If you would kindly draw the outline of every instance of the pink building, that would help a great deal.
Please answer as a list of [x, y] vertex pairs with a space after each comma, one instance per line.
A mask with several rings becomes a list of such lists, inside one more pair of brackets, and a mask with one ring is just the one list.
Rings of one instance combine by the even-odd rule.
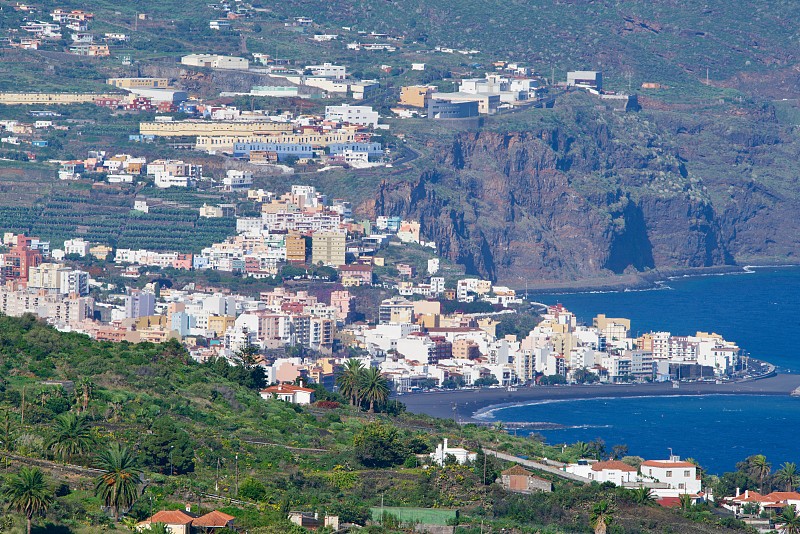
[[331, 293], [331, 306], [336, 308], [336, 316], [337, 320], [345, 321], [346, 322], [354, 307], [353, 302], [354, 298], [348, 291], [344, 290], [342, 291], [335, 291]]
[[358, 279], [361, 281], [361, 285], [371, 285], [372, 281], [372, 265], [360, 265], [354, 264], [352, 265], [343, 265], [339, 268], [342, 279], [347, 278], [354, 279]]
[[178, 254], [172, 265], [176, 269], [180, 269], [191, 270], [193, 266], [193, 254]]

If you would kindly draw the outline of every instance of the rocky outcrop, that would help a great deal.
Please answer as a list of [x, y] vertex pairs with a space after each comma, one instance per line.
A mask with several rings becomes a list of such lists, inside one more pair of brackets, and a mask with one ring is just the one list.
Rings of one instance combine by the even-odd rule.
[[681, 269], [732, 264], [730, 219], [740, 213], [727, 208], [718, 214], [703, 185], [675, 155], [676, 150], [647, 139], [641, 144], [622, 138], [613, 124], [584, 117], [572, 124], [582, 124], [578, 130], [558, 126], [517, 133], [481, 132], [462, 133], [432, 150], [437, 155], [430, 169], [411, 181], [381, 182], [377, 197], [366, 202], [360, 209], [369, 214], [393, 214], [420, 220], [423, 236], [436, 242], [441, 255], [464, 265], [469, 272], [518, 286], [526, 280], [585, 280], [617, 273], [655, 269]]

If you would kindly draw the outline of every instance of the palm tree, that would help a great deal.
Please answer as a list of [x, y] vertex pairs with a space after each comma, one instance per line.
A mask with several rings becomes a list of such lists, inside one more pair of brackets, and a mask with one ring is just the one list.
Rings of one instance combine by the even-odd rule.
[[590, 525], [594, 528], [595, 534], [605, 534], [607, 531], [607, 527], [613, 522], [613, 510], [611, 504], [606, 500], [602, 500], [593, 505], [590, 516]]
[[781, 514], [775, 518], [776, 525], [780, 525], [779, 533], [783, 534], [800, 534], [800, 518], [794, 505], [783, 507]]
[[97, 467], [105, 472], [96, 478], [95, 494], [104, 501], [106, 506], [112, 508], [116, 521], [120, 515], [120, 509], [126, 509], [133, 505], [138, 497], [139, 490], [138, 486], [139, 472], [135, 466], [135, 458], [127, 448], [122, 446], [118, 443], [113, 443], [106, 449], [97, 454]]
[[375, 402], [385, 402], [388, 398], [390, 392], [387, 379], [383, 376], [377, 368], [370, 368], [365, 371], [362, 374], [359, 386], [359, 394], [360, 398], [369, 402], [369, 413], [374, 413], [374, 408]]
[[12, 509], [25, 515], [27, 522], [27, 533], [31, 534], [32, 518], [37, 515], [44, 515], [53, 501], [54, 497], [46, 482], [42, 471], [37, 468], [23, 467], [18, 474], [10, 477], [4, 490], [3, 495]]
[[73, 456], [79, 456], [84, 454], [91, 450], [94, 441], [91, 435], [91, 430], [85, 417], [70, 412], [57, 416], [54, 422], [53, 435], [46, 447], [52, 451], [56, 457], [68, 463], [72, 460]]
[[650, 505], [655, 503], [656, 501], [655, 497], [651, 489], [643, 486], [639, 486], [641, 487], [631, 490], [631, 495], [632, 499], [636, 504], [645, 505]]
[[91, 379], [87, 377], [80, 381], [81, 393], [81, 411], [87, 411], [89, 401], [93, 398], [94, 391], [96, 387], [95, 383]]
[[353, 359], [348, 359], [345, 363], [343, 369], [337, 378], [336, 382], [342, 395], [348, 398], [352, 406], [358, 405], [361, 377], [364, 371], [364, 366], [359, 360]]
[[777, 479], [786, 484], [786, 491], [790, 492], [800, 484], [800, 473], [798, 473], [796, 463], [785, 462], [781, 467], [781, 469], [776, 472]]
[[755, 455], [750, 458], [750, 467], [758, 477], [760, 482], [760, 492], [764, 493], [764, 479], [769, 475], [771, 466], [764, 455], [758, 454], [760, 455]]
[[586, 458], [590, 455], [592, 451], [589, 446], [586, 442], [578, 441], [571, 446], [577, 454], [579, 459]]

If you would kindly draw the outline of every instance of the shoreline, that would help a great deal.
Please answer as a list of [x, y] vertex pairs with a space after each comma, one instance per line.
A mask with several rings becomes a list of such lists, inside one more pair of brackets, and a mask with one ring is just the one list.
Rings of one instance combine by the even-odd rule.
[[488, 419], [480, 419], [475, 416], [497, 409], [529, 402], [555, 400], [587, 400], [609, 398], [721, 395], [764, 395], [787, 396], [800, 386], [800, 374], [778, 374], [771, 377], [757, 380], [719, 384], [690, 382], [680, 384], [680, 388], [674, 389], [671, 382], [653, 384], [583, 385], [518, 387], [516, 391], [508, 391], [503, 388], [486, 388], [478, 390], [458, 390], [438, 392], [405, 394], [391, 397], [405, 404], [409, 412], [445, 419], [453, 419], [462, 423], [486, 423]]
[[765, 262], [760, 264], [730, 265], [707, 267], [667, 269], [631, 274], [623, 274], [593, 279], [592, 278], [569, 281], [561, 280], [530, 282], [525, 287], [519, 286], [519, 282], [510, 282], [506, 284], [510, 287], [527, 295], [567, 293], [607, 292], [654, 290], [672, 280], [687, 277], [716, 276], [752, 273], [754, 269], [765, 268], [783, 268], [800, 267], [797, 263], [773, 263]]

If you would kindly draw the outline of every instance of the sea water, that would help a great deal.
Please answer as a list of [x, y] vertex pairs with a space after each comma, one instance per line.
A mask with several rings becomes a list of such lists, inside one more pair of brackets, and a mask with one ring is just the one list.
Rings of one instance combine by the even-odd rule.
[[[563, 428], [557, 430], [535, 431], [543, 435], [549, 444], [588, 442], [599, 438], [603, 440], [609, 453], [614, 445], [626, 444], [630, 454], [650, 459], [667, 459], [671, 448], [676, 455], [695, 458], [707, 472], [720, 474], [735, 469], [736, 463], [753, 454], [765, 454], [776, 470], [785, 461], [800, 462], [800, 428], [800, 397], [733, 395], [710, 395], [705, 396], [677, 396], [551, 401], [535, 404], [515, 406], [498, 410], [493, 415], [497, 420], [559, 423]], [[528, 432], [518, 431], [521, 436]]]
[[[652, 459], [667, 458], [670, 446], [675, 454], [696, 459], [709, 471], [719, 473], [734, 469], [737, 462], [752, 454], [765, 454], [776, 468], [784, 461], [800, 462], [800, 398], [773, 396], [712, 396], [698, 397], [666, 397], [578, 400], [510, 407], [494, 412], [494, 418], [503, 421], [539, 421], [561, 424], [564, 429], [541, 431], [550, 443], [585, 441], [602, 438], [610, 449], [615, 444], [627, 444], [630, 453]], [[596, 314], [631, 319], [632, 336], [652, 331], [668, 331], [675, 335], [691, 335], [698, 331], [715, 332], [736, 343], [753, 357], [771, 362], [784, 372], [800, 372], [800, 267], [750, 268], [747, 273], [676, 278], [668, 280], [656, 290], [532, 295], [532, 300], [550, 304], [560, 302], [588, 325]]]

